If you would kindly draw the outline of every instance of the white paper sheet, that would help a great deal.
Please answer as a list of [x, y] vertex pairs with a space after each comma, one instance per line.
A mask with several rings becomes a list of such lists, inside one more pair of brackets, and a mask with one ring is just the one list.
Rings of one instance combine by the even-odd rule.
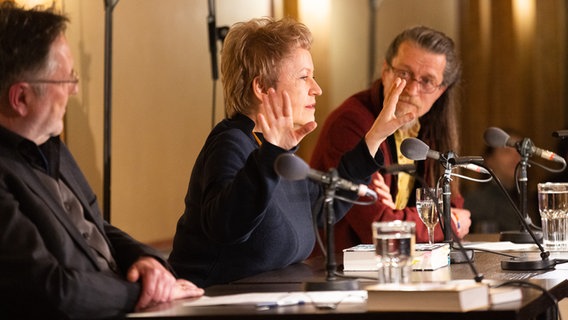
[[212, 297], [204, 296], [197, 300], [184, 303], [184, 306], [204, 306], [225, 305], [246, 304], [251, 305], [280, 304], [284, 305], [297, 304], [306, 304], [313, 303], [317, 304], [348, 303], [364, 303], [367, 298], [367, 291], [363, 290], [355, 290], [351, 291], [325, 291], [293, 292], [280, 292], [258, 293], [247, 293]]
[[479, 242], [461, 243], [465, 248], [474, 249], [478, 249], [494, 251], [538, 251], [538, 247], [534, 244], [529, 243], [525, 243], [521, 244], [508, 241], [501, 241], [497, 242]]

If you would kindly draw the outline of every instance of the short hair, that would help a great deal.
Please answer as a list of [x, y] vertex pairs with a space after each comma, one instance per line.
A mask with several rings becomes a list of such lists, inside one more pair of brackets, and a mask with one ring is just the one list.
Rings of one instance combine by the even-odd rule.
[[275, 20], [266, 17], [253, 19], [249, 21], [236, 23], [230, 29], [225, 39], [221, 53], [221, 72], [224, 91], [226, 116], [230, 119], [238, 113], [249, 114], [254, 113], [257, 104], [252, 104], [255, 98], [252, 85], [254, 80], [257, 76], [263, 91], [276, 86], [281, 66], [281, 62], [291, 54], [292, 50], [296, 48], [311, 49], [312, 35], [310, 31], [305, 25], [290, 18]]
[[68, 22], [68, 18], [49, 9], [44, 10], [41, 6], [26, 10], [9, 1], [0, 4], [0, 97], [4, 97], [11, 84], [31, 74], [40, 72], [48, 67], [48, 57], [51, 45], [59, 35], [65, 32]]

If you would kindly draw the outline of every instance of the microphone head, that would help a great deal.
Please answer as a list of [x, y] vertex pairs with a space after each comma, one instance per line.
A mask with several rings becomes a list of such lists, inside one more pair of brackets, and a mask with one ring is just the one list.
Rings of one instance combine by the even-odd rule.
[[409, 159], [414, 160], [422, 160], [426, 159], [429, 150], [429, 146], [420, 140], [416, 138], [406, 138], [402, 143], [400, 148], [403, 155]]
[[490, 127], [485, 130], [484, 135], [484, 139], [487, 145], [491, 147], [497, 148], [498, 147], [506, 147], [507, 145], [507, 141], [509, 140], [510, 136], [503, 130], [499, 128], [495, 127]]
[[299, 180], [304, 179], [307, 177], [310, 170], [309, 166], [300, 158], [290, 153], [285, 153], [278, 156], [275, 161], [274, 168], [277, 174], [283, 178], [289, 180]]
[[553, 137], [565, 138], [568, 137], [568, 130], [557, 130], [559, 131], [555, 131], [552, 133]]

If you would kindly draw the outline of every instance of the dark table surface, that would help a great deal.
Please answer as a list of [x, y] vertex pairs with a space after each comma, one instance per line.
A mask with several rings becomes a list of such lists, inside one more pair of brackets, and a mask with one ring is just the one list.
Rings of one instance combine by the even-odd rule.
[[[409, 312], [382, 312], [368, 311], [365, 303], [353, 304], [339, 304], [333, 309], [320, 308], [310, 304], [284, 307], [260, 311], [251, 305], [242, 305], [191, 307], [184, 306], [184, 300], [161, 305], [144, 312], [128, 315], [134, 317], [206, 319], [260, 319], [276, 317], [280, 319], [399, 319], [500, 319], [555, 319], [557, 315], [553, 299], [560, 300], [568, 296], [568, 265], [565, 269], [559, 266], [555, 270], [541, 271], [509, 271], [501, 269], [501, 261], [511, 258], [498, 254], [476, 251], [474, 257], [474, 266], [478, 274], [482, 274], [484, 279], [500, 282], [507, 281], [521, 281], [529, 285], [523, 286], [523, 300], [492, 306], [486, 309], [467, 312], [413, 312], [409, 302]], [[205, 296], [215, 296], [244, 293], [303, 291], [305, 283], [326, 283], [325, 258], [310, 258], [304, 262], [281, 269], [260, 274], [224, 285], [217, 285], [205, 289]], [[438, 281], [460, 279], [474, 279], [474, 273], [467, 263], [459, 263], [433, 271], [412, 271], [412, 281]], [[373, 272], [360, 272], [355, 274], [360, 289], [375, 283]], [[531, 259], [539, 259], [538, 252], [516, 252], [511, 255], [525, 255]], [[341, 274], [341, 256], [337, 256], [338, 270]], [[543, 288], [544, 292], [537, 288]]]

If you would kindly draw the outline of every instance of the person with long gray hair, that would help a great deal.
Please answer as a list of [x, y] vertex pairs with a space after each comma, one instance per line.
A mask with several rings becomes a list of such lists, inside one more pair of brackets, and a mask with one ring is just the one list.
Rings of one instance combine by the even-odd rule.
[[[461, 65], [453, 40], [441, 32], [425, 26], [417, 26], [403, 31], [392, 41], [386, 52], [380, 78], [375, 80], [369, 88], [353, 95], [346, 100], [328, 116], [321, 131], [310, 162], [312, 167], [321, 171], [338, 166], [341, 155], [352, 148], [367, 132], [388, 101], [388, 90], [396, 79], [406, 79], [406, 85], [398, 99], [395, 115], [415, 111], [417, 118], [398, 129], [381, 144], [385, 167], [395, 164], [415, 165], [418, 179], [408, 174], [374, 174], [370, 185], [379, 195], [379, 201], [369, 206], [354, 206], [335, 227], [335, 249], [339, 252], [344, 249], [362, 243], [372, 243], [371, 224], [375, 221], [403, 220], [416, 222], [416, 241], [428, 242], [427, 229], [420, 219], [415, 207], [415, 189], [423, 182], [433, 188], [443, 172], [439, 162], [429, 159], [415, 163], [401, 155], [400, 146], [404, 138], [413, 137], [422, 140], [432, 149], [442, 152], [459, 152], [459, 136], [458, 117], [460, 104], [459, 99], [459, 82], [461, 74]], [[469, 210], [463, 210], [463, 199], [460, 194], [457, 181], [452, 181], [452, 226], [460, 238], [467, 234], [471, 223]], [[435, 233], [435, 241], [442, 241], [444, 236], [438, 223]], [[320, 254], [317, 248], [313, 255]]]

